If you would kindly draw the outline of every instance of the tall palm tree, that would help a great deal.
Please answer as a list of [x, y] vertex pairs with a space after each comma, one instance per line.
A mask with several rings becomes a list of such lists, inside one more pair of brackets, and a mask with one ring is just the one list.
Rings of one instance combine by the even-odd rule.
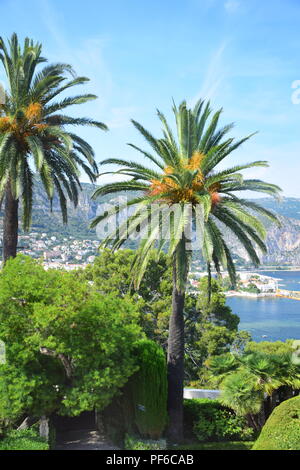
[[86, 118], [76, 118], [62, 114], [63, 110], [70, 106], [93, 100], [97, 97], [91, 94], [83, 94], [71, 97], [64, 96], [59, 100], [55, 99], [69, 88], [88, 82], [86, 77], [76, 77], [70, 65], [64, 64], [48, 65], [41, 69], [37, 67], [47, 60], [41, 56], [42, 45], [26, 38], [22, 49], [19, 43], [17, 35], [13, 35], [7, 46], [0, 37], [0, 59], [3, 65], [7, 81], [7, 89], [4, 103], [0, 104], [0, 200], [5, 199], [5, 206], [3, 242], [3, 256], [4, 262], [10, 257], [16, 256], [18, 233], [18, 217], [19, 201], [22, 200], [23, 218], [23, 228], [28, 231], [31, 221], [32, 203], [34, 179], [33, 166], [40, 178], [51, 202], [56, 191], [59, 198], [64, 222], [67, 222], [67, 196], [76, 206], [78, 199], [78, 192], [80, 188], [79, 175], [79, 166], [85, 171], [92, 181], [95, 181], [96, 165], [92, 148], [86, 141], [66, 129], [66, 125], [87, 125], [106, 130], [105, 124]]
[[[195, 248], [201, 250], [208, 267], [214, 265], [219, 272], [221, 266], [228, 270], [232, 283], [235, 283], [235, 270], [230, 251], [224, 237], [224, 229], [231, 232], [242, 245], [254, 264], [259, 264], [258, 250], [265, 252], [266, 246], [263, 240], [266, 235], [266, 230], [258, 215], [277, 223], [276, 217], [258, 204], [238, 196], [243, 191], [257, 191], [277, 196], [281, 188], [255, 179], [244, 179], [240, 171], [248, 168], [268, 166], [266, 161], [256, 161], [252, 163], [240, 165], [224, 170], [218, 170], [217, 166], [251, 136], [236, 141], [225, 136], [233, 128], [233, 124], [217, 129], [222, 108], [211, 116], [210, 104], [200, 100], [191, 110], [184, 101], [179, 107], [173, 106], [177, 130], [177, 141], [164, 115], [157, 111], [163, 127], [163, 137], [159, 139], [155, 138], [138, 122], [132, 121], [134, 125], [154, 150], [155, 155], [132, 144], [128, 144], [143, 155], [152, 165], [147, 166], [139, 162], [111, 158], [103, 161], [102, 164], [115, 164], [122, 167], [116, 173], [129, 176], [131, 180], [106, 184], [95, 191], [94, 198], [107, 194], [126, 191], [138, 191], [137, 196], [126, 203], [135, 210], [117, 229], [112, 231], [103, 241], [103, 245], [117, 249], [124, 243], [127, 236], [146, 226], [133, 266], [133, 273], [138, 287], [153, 247], [158, 246], [158, 253], [167, 243], [169, 256], [173, 264], [173, 289], [172, 312], [169, 325], [168, 358], [168, 369], [169, 391], [168, 401], [169, 413], [169, 434], [171, 439], [178, 440], [182, 435], [183, 409], [184, 349], [184, 321], [183, 317], [187, 280], [192, 252]], [[126, 205], [121, 204], [116, 208], [97, 217], [91, 225], [94, 226], [108, 219], [114, 213], [121, 213]], [[198, 246], [189, 244], [193, 230], [198, 232]], [[169, 218], [171, 222], [168, 237], [161, 236]], [[159, 217], [162, 203], [167, 208]], [[147, 224], [151, 212], [152, 224]], [[177, 213], [176, 219], [173, 213], [175, 205]]]

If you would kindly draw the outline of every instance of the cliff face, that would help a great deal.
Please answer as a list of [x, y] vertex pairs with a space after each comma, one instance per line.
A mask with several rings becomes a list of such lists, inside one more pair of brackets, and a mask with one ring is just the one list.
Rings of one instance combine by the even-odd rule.
[[[266, 208], [276, 213], [279, 217], [281, 224], [281, 228], [274, 224], [268, 226], [266, 244], [268, 248], [268, 255], [261, 255], [262, 264], [276, 265], [285, 266], [283, 265], [300, 266], [300, 199], [292, 198], [285, 198], [280, 203], [275, 201], [270, 198], [263, 198], [257, 201]], [[245, 251], [242, 247], [237, 245], [236, 241], [232, 235], [228, 233], [228, 242], [235, 254], [247, 261], [250, 261]]]
[[300, 265], [300, 221], [295, 219], [285, 217], [281, 217], [282, 227], [280, 228], [274, 227], [270, 227], [267, 238], [268, 254], [263, 257], [263, 262], [270, 264], [293, 265]]
[[[48, 200], [40, 183], [36, 181], [35, 190], [35, 197], [33, 207], [33, 215], [32, 232], [42, 232], [50, 236], [54, 234], [62, 237], [67, 235], [81, 239], [97, 239], [96, 230], [89, 230], [89, 223], [97, 214], [101, 205], [110, 201], [111, 196], [106, 196], [96, 201], [92, 200], [91, 197], [97, 186], [85, 183], [82, 184], [82, 191], [79, 195], [79, 201], [78, 206], [75, 210], [71, 203], [68, 203], [68, 208], [69, 218], [68, 225], [63, 225], [58, 200], [56, 197], [53, 202], [53, 212], [50, 214], [50, 205]], [[268, 254], [262, 257], [263, 264], [278, 265], [289, 265], [300, 266], [300, 199], [292, 198], [284, 198], [281, 203], [274, 201], [270, 198], [261, 198], [258, 202], [265, 207], [277, 213], [280, 218], [283, 227], [279, 228], [274, 225], [269, 226], [267, 240]], [[226, 238], [234, 253], [247, 261], [247, 256], [243, 249], [238, 245], [236, 239], [226, 232]], [[132, 198], [134, 194], [127, 194], [128, 199]]]
[[[270, 265], [291, 266], [300, 266], [300, 221], [298, 220], [280, 216], [280, 219], [282, 224], [281, 228], [274, 226], [269, 227], [266, 242], [268, 253], [260, 256], [262, 263]], [[232, 236], [229, 236], [229, 245], [234, 253], [238, 255], [241, 258], [248, 262], [249, 258], [243, 248], [236, 243]]]

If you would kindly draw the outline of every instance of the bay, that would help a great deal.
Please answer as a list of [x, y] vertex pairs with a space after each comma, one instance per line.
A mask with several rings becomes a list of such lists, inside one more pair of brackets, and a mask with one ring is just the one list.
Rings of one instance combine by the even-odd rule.
[[[236, 297], [229, 297], [226, 302], [232, 309], [234, 313], [238, 315], [240, 319], [239, 329], [249, 331], [254, 341], [274, 341], [279, 340], [284, 341], [287, 339], [300, 339], [300, 301], [283, 298], [258, 298]], [[300, 291], [300, 271], [269, 271], [261, 272], [260, 273], [279, 279], [279, 286], [284, 289]]]

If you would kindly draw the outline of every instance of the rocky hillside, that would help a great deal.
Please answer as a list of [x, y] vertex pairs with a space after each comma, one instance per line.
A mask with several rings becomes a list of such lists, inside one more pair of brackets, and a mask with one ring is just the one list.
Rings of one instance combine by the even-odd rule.
[[[281, 227], [274, 225], [269, 225], [266, 243], [268, 248], [268, 254], [261, 256], [262, 263], [266, 265], [283, 266], [300, 266], [300, 199], [292, 198], [284, 198], [280, 203], [270, 198], [262, 198], [256, 201], [266, 208], [278, 214], [281, 223]], [[236, 240], [228, 232], [228, 242], [234, 252], [242, 259], [247, 262], [248, 258], [242, 247], [237, 245]]]
[[[280, 216], [282, 226], [279, 228], [275, 226], [269, 227], [266, 243], [268, 248], [268, 252], [267, 255], [262, 256], [262, 263], [266, 265], [285, 266], [300, 266], [300, 220], [295, 219], [282, 216]], [[233, 250], [243, 259], [247, 260], [247, 256], [242, 248], [236, 247], [235, 244], [231, 243]], [[300, 206], [300, 199], [299, 204]]]
[[281, 221], [282, 226], [279, 228], [273, 225], [269, 227], [267, 240], [268, 252], [267, 256], [263, 256], [263, 262], [267, 264], [286, 265], [300, 265], [300, 199], [294, 198], [284, 198], [281, 202], [277, 202], [270, 198], [265, 198], [260, 200], [260, 202], [265, 208], [270, 209], [278, 214]]

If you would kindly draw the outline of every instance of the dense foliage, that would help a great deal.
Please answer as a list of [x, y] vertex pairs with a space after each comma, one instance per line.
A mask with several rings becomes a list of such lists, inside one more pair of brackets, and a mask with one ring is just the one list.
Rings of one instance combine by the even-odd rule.
[[134, 410], [134, 420], [139, 432], [141, 436], [156, 439], [160, 438], [167, 423], [167, 376], [166, 359], [164, 351], [155, 343], [149, 340], [143, 340], [138, 343], [136, 347], [136, 351], [137, 363], [140, 369], [129, 379], [128, 386], [130, 388], [133, 400]]
[[124, 388], [113, 399], [107, 408], [103, 412], [104, 425], [112, 440], [119, 443], [123, 443], [125, 435], [132, 436], [137, 436], [144, 439], [159, 439], [162, 435], [167, 423], [167, 380], [166, 359], [165, 354], [161, 347], [151, 340], [140, 340], [134, 346], [134, 354], [138, 368], [137, 372], [130, 377]]
[[200, 441], [213, 441], [236, 440], [246, 440], [252, 437], [253, 430], [248, 427], [245, 419], [236, 415], [232, 410], [222, 405], [218, 400], [204, 399], [189, 399], [184, 401], [184, 413], [185, 425], [190, 432]]
[[263, 428], [261, 433], [252, 450], [300, 450], [300, 396], [297, 396], [281, 403], [278, 407], [276, 407]]
[[86, 282], [79, 281], [72, 273], [62, 272], [53, 270], [45, 271], [41, 265], [27, 257], [20, 255], [16, 258], [9, 261], [0, 274], [0, 337], [6, 344], [6, 364], [0, 365], [0, 415], [3, 423], [13, 422], [25, 413], [38, 416], [56, 411], [62, 414], [77, 415], [83, 411], [95, 408], [100, 409], [107, 405], [118, 389], [122, 387], [137, 368], [133, 352], [133, 345], [141, 336], [141, 331], [137, 323], [137, 313], [134, 304], [111, 296], [100, 295]]
[[256, 343], [251, 342], [247, 344], [244, 353], [237, 354], [229, 353], [210, 358], [206, 364], [212, 376], [212, 381], [222, 392], [220, 398], [223, 404], [232, 408], [241, 416], [248, 416], [255, 428], [259, 429], [263, 424], [277, 404], [298, 393], [300, 386], [300, 366], [292, 360], [292, 341], [288, 339], [286, 343], [270, 343], [266, 342]]
[[170, 313], [171, 294], [172, 290], [171, 281], [171, 273], [167, 263], [167, 257], [162, 254], [157, 260], [157, 253], [153, 251], [150, 258], [148, 268], [144, 278], [139, 288], [138, 293], [134, 291], [132, 282], [131, 269], [135, 254], [133, 250], [126, 249], [115, 252], [109, 249], [103, 249], [93, 263], [77, 274], [81, 278], [85, 279], [93, 283], [94, 287], [103, 295], [112, 294], [117, 297], [124, 298], [130, 298], [138, 307], [141, 313], [140, 320], [142, 326], [148, 337], [157, 341], [166, 348], [168, 321]]

